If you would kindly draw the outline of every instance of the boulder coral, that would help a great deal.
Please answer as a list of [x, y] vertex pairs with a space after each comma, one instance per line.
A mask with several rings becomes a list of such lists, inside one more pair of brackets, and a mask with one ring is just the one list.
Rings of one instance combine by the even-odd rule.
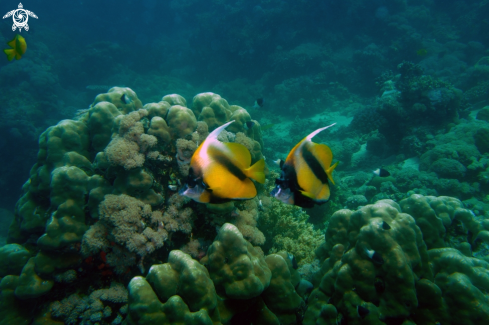
[[198, 262], [182, 251], [174, 250], [169, 254], [168, 263], [153, 265], [146, 277], [136, 276], [129, 282], [129, 315], [126, 321], [130, 324], [181, 324], [229, 324], [238, 319], [256, 324], [297, 324], [302, 318], [306, 303], [296, 291], [300, 278], [285, 252], [270, 255], [265, 258], [249, 243], [245, 241], [237, 228], [230, 224], [223, 224], [214, 242], [209, 249], [207, 257]]
[[[7, 245], [0, 249], [0, 298], [1, 324], [58, 323], [62, 321], [70, 323], [120, 323], [127, 317], [122, 305], [115, 314], [109, 310], [114, 305], [104, 305], [104, 299], [87, 298], [109, 280], [122, 282], [138, 274], [144, 274], [151, 265], [167, 258], [170, 247], [176, 243], [180, 246], [196, 240], [194, 236], [196, 215], [202, 216], [208, 213], [205, 207], [197, 209], [185, 198], [176, 193], [188, 172], [176, 160], [187, 160], [198, 145], [204, 141], [211, 127], [204, 120], [198, 121], [192, 110], [186, 107], [186, 99], [176, 94], [164, 96], [160, 102], [142, 105], [135, 92], [128, 88], [113, 87], [105, 94], [97, 95], [93, 103], [73, 120], [64, 120], [44, 131], [39, 138], [39, 150], [36, 164], [32, 167], [29, 179], [23, 186], [23, 194], [16, 204], [14, 219], [9, 228]], [[231, 115], [227, 101], [214, 93], [206, 104], [225, 123]], [[245, 205], [243, 215], [252, 217], [241, 226], [255, 237], [255, 243], [263, 243], [264, 237], [256, 227], [257, 210]], [[210, 223], [198, 226], [204, 229], [204, 238], [196, 238], [204, 242], [210, 241], [215, 228]], [[267, 269], [258, 247], [254, 259], [260, 260], [262, 268]], [[260, 278], [266, 287], [271, 277]], [[221, 219], [212, 221], [220, 225], [224, 223]], [[87, 302], [98, 306], [86, 307]], [[262, 155], [259, 148], [255, 155]]]
[[219, 95], [211, 92], [197, 94], [193, 99], [192, 110], [199, 121], [204, 121], [208, 126], [210, 131], [214, 130], [214, 129], [230, 120], [232, 113], [229, 105], [227, 101]]
[[[486, 279], [489, 269], [485, 260], [473, 257], [485, 241], [486, 230], [484, 221], [478, 220], [457, 199], [448, 197], [424, 197], [420, 195], [413, 195], [398, 204], [391, 200], [382, 200], [355, 210], [339, 210], [332, 215], [325, 236], [325, 241], [315, 252], [322, 263], [321, 268], [313, 277], [315, 288], [308, 298], [308, 307], [303, 324], [330, 324], [339, 320], [353, 324], [367, 323], [382, 324], [414, 322], [421, 324], [439, 323], [446, 324], [474, 324], [488, 320]], [[479, 235], [479, 243], [466, 234], [469, 230]], [[356, 310], [360, 306], [369, 312], [360, 315]], [[455, 230], [461, 227], [466, 230], [465, 237]]]

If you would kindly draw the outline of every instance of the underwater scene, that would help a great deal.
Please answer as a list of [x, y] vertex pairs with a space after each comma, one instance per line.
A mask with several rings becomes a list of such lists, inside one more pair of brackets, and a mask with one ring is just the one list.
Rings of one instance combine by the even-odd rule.
[[142, 0], [0, 1], [0, 215], [0, 325], [131, 325], [135, 324], [190, 325], [353, 325], [357, 324], [418, 325], [489, 324], [489, 0]]

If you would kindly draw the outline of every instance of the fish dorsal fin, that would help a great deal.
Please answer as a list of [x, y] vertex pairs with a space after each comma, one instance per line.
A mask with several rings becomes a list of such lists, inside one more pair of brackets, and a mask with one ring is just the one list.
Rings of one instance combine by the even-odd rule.
[[219, 141], [217, 139], [220, 133], [229, 125], [235, 121], [233, 120], [222, 125], [211, 132], [197, 150], [196, 152], [199, 151], [206, 153], [209, 146], [212, 142], [217, 141]]
[[316, 130], [311, 133], [298, 143], [296, 145], [289, 153], [286, 159], [286, 162], [290, 162], [293, 158], [295, 152], [304, 142], [305, 141], [311, 141], [311, 139], [319, 133], [335, 125], [337, 123], [334, 123], [330, 125]]
[[313, 137], [317, 135], [319, 133], [335, 125], [337, 123], [334, 123], [330, 125], [316, 130], [307, 136], [304, 140], [306, 139], [310, 141], [311, 141]]
[[233, 157], [242, 164], [244, 168], [246, 168], [250, 167], [251, 163], [251, 155], [249, 151], [244, 145], [237, 143], [223, 143], [226, 148], [231, 152]]
[[8, 45], [14, 49], [16, 49], [16, 44], [17, 38], [14, 38], [13, 40], [7, 43]]
[[211, 132], [207, 137], [204, 142], [209, 142], [217, 139], [219, 135], [226, 127], [236, 121], [234, 120], [232, 120], [222, 125]]

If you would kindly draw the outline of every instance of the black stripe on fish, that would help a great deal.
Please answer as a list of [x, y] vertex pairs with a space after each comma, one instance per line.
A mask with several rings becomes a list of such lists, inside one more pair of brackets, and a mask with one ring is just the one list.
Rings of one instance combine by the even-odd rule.
[[328, 177], [325, 170], [324, 170], [322, 166], [315, 156], [313, 155], [311, 151], [309, 151], [306, 145], [304, 145], [301, 153], [303, 157], [307, 164], [313, 172], [316, 177], [324, 184], [328, 184]]
[[213, 157], [214, 160], [218, 163], [227, 168], [228, 171], [242, 181], [244, 181], [247, 177], [240, 168], [233, 163], [228, 157], [219, 153], [216, 153]]
[[373, 256], [371, 258], [374, 263], [381, 265], [384, 263], [384, 259], [382, 257], [378, 252], [374, 252]]
[[[281, 176], [275, 180], [275, 184], [283, 190], [289, 189], [293, 194], [294, 201], [293, 204], [300, 207], [306, 208], [310, 208], [315, 205], [315, 201], [310, 198], [303, 195], [300, 191], [303, 190], [299, 185], [297, 179], [297, 174], [294, 167], [288, 164], [283, 164]], [[279, 190], [276, 188], [277, 192]]]
[[163, 119], [168, 123], [168, 116], [170, 112], [171, 108], [171, 106], [167, 111]]

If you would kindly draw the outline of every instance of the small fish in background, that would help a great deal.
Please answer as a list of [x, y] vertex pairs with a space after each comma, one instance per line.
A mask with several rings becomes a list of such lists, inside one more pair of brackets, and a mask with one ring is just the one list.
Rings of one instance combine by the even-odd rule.
[[264, 211], [264, 207], [261, 199], [260, 198], [258, 205], [259, 212], [260, 211]]
[[255, 122], [251, 121], [247, 121], [245, 124], [248, 130], [254, 129], [253, 128], [255, 124]]
[[426, 56], [428, 53], [429, 52], [425, 49], [418, 49], [416, 52], [418, 56]]
[[391, 175], [390, 172], [389, 173], [386, 169], [380, 168], [378, 169], [374, 171], [373, 170], [373, 174], [374, 174], [379, 177], [387, 177]]
[[338, 162], [331, 166], [333, 155], [331, 150], [327, 145], [314, 143], [310, 140], [319, 133], [336, 124], [333, 124], [326, 127], [318, 129], [310, 134], [297, 144], [289, 153], [281, 169], [281, 176], [275, 180], [276, 187], [272, 190], [271, 195], [286, 204], [291, 204], [305, 208], [313, 207], [316, 203], [320, 205], [326, 203], [330, 197], [330, 193], [329, 182], [335, 184], [331, 174], [338, 164]]
[[27, 48], [26, 42], [24, 38], [21, 36], [17, 34], [11, 41], [7, 43], [12, 49], [5, 49], [3, 50], [4, 52], [7, 56], [8, 61], [12, 61], [15, 57], [19, 61], [25, 53]]
[[366, 253], [369, 258], [376, 264], [381, 265], [384, 263], [384, 260], [381, 255], [377, 252], [373, 250], [370, 250], [366, 249]]
[[240, 200], [251, 199], [257, 195], [257, 191], [252, 179], [263, 184], [265, 181], [265, 172], [264, 174], [265, 162], [263, 158], [251, 166], [251, 155], [248, 149], [243, 145], [236, 143], [225, 143], [221, 142], [217, 139], [220, 133], [229, 125], [235, 121], [233, 120], [215, 129], [196, 150], [191, 158], [188, 178], [186, 183], [180, 192], [180, 194], [188, 197], [197, 202], [204, 203], [224, 203], [233, 200]]
[[121, 99], [121, 101], [125, 104], [130, 104], [132, 102], [131, 97], [130, 99], [127, 95], [126, 97], [126, 94], [123, 94], [120, 99]]
[[283, 159], [278, 159], [273, 161], [275, 165], [276, 164], [279, 168], [283, 169], [282, 168], [285, 162]]
[[287, 251], [287, 256], [288, 258], [291, 262], [293, 269], [298, 269], [298, 265], [294, 255], [288, 252]]
[[260, 130], [261, 128], [261, 132], [262, 131], [268, 130], [275, 126], [275, 124], [268, 124], [266, 125], [261, 125]]
[[368, 316], [370, 312], [369, 309], [366, 308], [360, 305], [358, 305], [357, 308], [357, 313], [360, 318], [363, 319], [367, 316]]
[[382, 229], [385, 230], [390, 230], [391, 228], [391, 227], [387, 222], [383, 221], [382, 224]]
[[264, 99], [262, 98], [258, 98], [254, 103], [254, 104], [253, 108], [255, 109], [259, 109], [263, 107], [264, 103]]

